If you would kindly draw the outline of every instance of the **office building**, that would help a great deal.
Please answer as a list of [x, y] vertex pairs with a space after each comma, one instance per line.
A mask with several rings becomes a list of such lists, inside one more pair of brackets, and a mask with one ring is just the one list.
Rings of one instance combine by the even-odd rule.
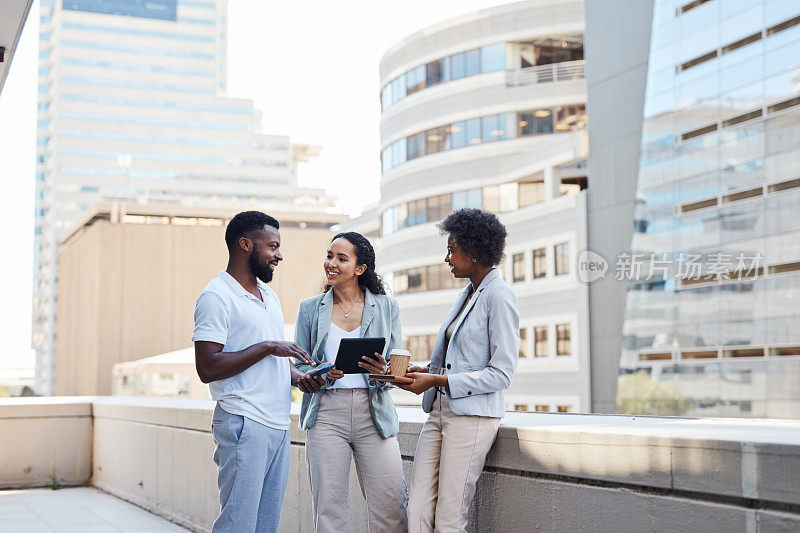
[[227, 0], [152, 0], [145, 2], [130, 0], [42, 0], [40, 4], [39, 75], [33, 323], [32, 342], [37, 354], [37, 393], [52, 394], [56, 333], [58, 239], [93, 203], [105, 199], [133, 200], [143, 204], [164, 203], [243, 210], [253, 208], [277, 211], [325, 212], [333, 203], [321, 190], [301, 189], [296, 184], [296, 166], [319, 153], [319, 147], [292, 144], [286, 136], [262, 134], [262, 117], [249, 100], [226, 98], [227, 60]]
[[[520, 302], [520, 364], [507, 399], [509, 409], [549, 411], [585, 411], [589, 409], [588, 291], [575, 274], [575, 258], [586, 246], [586, 88], [583, 52], [583, 2], [568, 0], [534, 0], [494, 7], [437, 24], [407, 37], [389, 49], [380, 63], [382, 116], [380, 125], [382, 166], [378, 268], [400, 303], [405, 345], [417, 360], [428, 360], [438, 328], [465, 281], [453, 279], [445, 262], [446, 242], [434, 225], [452, 211], [465, 207], [477, 207], [497, 213], [509, 232], [505, 261], [500, 267], [503, 277], [517, 292]], [[398, 402], [412, 401], [398, 392]]]
[[[112, 369], [115, 364], [154, 356], [190, 347], [195, 301], [207, 283], [224, 269], [228, 259], [224, 238], [225, 225], [237, 210], [114, 202], [96, 204], [66, 233], [60, 244], [56, 379], [55, 392], [59, 395], [107, 395], [112, 393]], [[332, 234], [329, 228], [342, 220], [343, 216], [315, 213], [270, 211], [281, 223], [281, 248], [284, 258], [270, 284], [281, 300], [286, 326], [286, 337], [292, 340], [299, 301], [320, 292], [324, 279], [322, 263]]]
[[[592, 325], [613, 332], [603, 345], [593, 342], [596, 366], [605, 368], [604, 376], [592, 375], [598, 401], [609, 409], [616, 380], [607, 370], [619, 367], [616, 410], [645, 414], [787, 418], [800, 418], [800, 305], [800, 226], [796, 214], [800, 205], [799, 77], [795, 58], [800, 50], [800, 6], [792, 2], [761, 0], [740, 2], [656, 0], [652, 3], [611, 2], [603, 7], [587, 1], [587, 47], [589, 51], [589, 109], [595, 124], [590, 123], [592, 185], [589, 198], [590, 246], [619, 266], [619, 252], [640, 264], [627, 279], [599, 283], [591, 292]], [[631, 235], [628, 247], [609, 235]], [[618, 128], [609, 128], [602, 120], [614, 118]], [[597, 314], [600, 308], [613, 311], [605, 316]]]

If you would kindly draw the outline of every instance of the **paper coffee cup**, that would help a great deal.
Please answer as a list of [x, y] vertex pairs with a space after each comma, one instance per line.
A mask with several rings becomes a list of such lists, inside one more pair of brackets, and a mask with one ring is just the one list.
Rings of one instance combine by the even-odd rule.
[[409, 366], [411, 355], [409, 351], [401, 349], [393, 349], [390, 353], [390, 375], [397, 377], [404, 376], [406, 373]]

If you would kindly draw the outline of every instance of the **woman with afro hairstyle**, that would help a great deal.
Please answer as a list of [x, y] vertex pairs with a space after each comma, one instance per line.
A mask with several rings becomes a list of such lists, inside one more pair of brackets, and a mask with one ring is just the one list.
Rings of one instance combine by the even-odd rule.
[[[327, 372], [324, 385], [319, 391], [304, 394], [300, 416], [300, 427], [307, 430], [306, 448], [315, 528], [316, 532], [347, 533], [351, 531], [348, 501], [350, 464], [354, 460], [362, 493], [366, 501], [370, 532], [396, 533], [406, 530], [406, 513], [407, 493], [398, 441], [399, 421], [389, 390], [391, 385], [366, 379], [366, 374], [345, 374], [340, 370], [334, 369]], [[383, 285], [375, 270], [375, 253], [369, 241], [358, 232], [336, 234], [329, 247], [323, 265], [326, 282], [323, 293], [302, 301], [298, 312], [295, 340], [317, 363], [334, 362], [342, 338], [367, 337], [382, 337], [387, 339], [383, 353], [375, 353], [373, 357], [364, 356], [358, 365], [371, 374], [385, 374], [390, 350], [402, 347], [401, 327], [397, 300], [386, 295]], [[311, 365], [297, 365], [301, 371], [314, 370]]]
[[428, 367], [412, 366], [406, 376], [414, 379], [412, 384], [399, 386], [416, 394], [423, 394], [422, 407], [429, 417], [422, 427], [415, 455], [413, 475], [408, 506], [409, 532], [465, 532], [467, 525], [467, 514], [474, 496], [476, 484], [505, 412], [504, 390], [509, 387], [516, 369], [519, 344], [519, 324], [518, 301], [514, 292], [500, 277], [496, 267], [502, 259], [507, 231], [495, 214], [476, 209], [462, 209], [452, 213], [439, 224], [440, 233], [448, 235], [445, 260], [455, 278], [469, 279], [470, 283], [459, 295], [442, 324], [435, 342]]

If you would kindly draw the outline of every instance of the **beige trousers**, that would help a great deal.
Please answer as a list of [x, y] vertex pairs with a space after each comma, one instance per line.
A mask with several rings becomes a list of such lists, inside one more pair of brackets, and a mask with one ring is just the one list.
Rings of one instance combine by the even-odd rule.
[[485, 459], [496, 437], [502, 419], [490, 417], [456, 415], [451, 411], [448, 398], [439, 392], [427, 421], [422, 428], [416, 451], [408, 508], [408, 533], [437, 532], [466, 532], [467, 514], [475, 494], [477, 480], [484, 467]]
[[354, 460], [362, 494], [366, 501], [370, 533], [380, 532], [393, 533], [406, 531], [406, 515], [407, 493], [397, 437], [381, 438], [371, 416], [367, 389], [329, 389], [323, 395], [315, 423], [308, 431], [306, 448], [316, 533], [346, 533], [351, 531], [349, 507], [348, 503], [350, 464]]

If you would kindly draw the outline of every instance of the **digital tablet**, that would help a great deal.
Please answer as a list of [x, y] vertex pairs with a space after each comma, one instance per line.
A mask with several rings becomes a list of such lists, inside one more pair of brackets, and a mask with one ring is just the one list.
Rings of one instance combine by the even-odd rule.
[[368, 370], [357, 366], [363, 356], [369, 356], [375, 358], [374, 353], [382, 353], [386, 342], [386, 338], [343, 338], [340, 343], [335, 362], [336, 369], [340, 370], [345, 374], [368, 373]]

